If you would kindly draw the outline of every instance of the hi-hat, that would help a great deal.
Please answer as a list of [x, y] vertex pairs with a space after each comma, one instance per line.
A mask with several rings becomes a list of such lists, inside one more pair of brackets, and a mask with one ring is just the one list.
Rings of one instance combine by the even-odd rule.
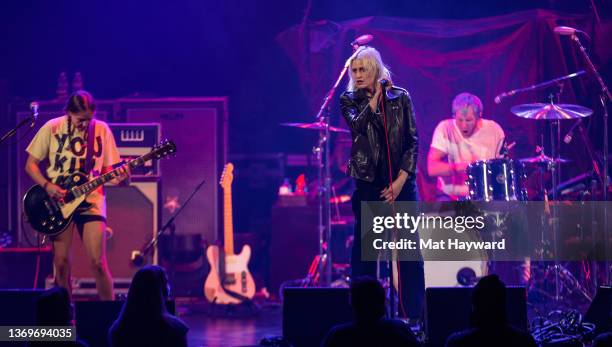
[[562, 158], [554, 159], [545, 155], [541, 155], [539, 156], [527, 158], [522, 158], [518, 160], [522, 163], [533, 164], [546, 164], [555, 162], [560, 163], [566, 163], [570, 161], [569, 159]]
[[[322, 122], [316, 122], [312, 123], [281, 123], [282, 126], [294, 127], [302, 129], [317, 130], [321, 130], [325, 129], [326, 124]], [[336, 127], [329, 125], [328, 127], [331, 132], [349, 133], [349, 130], [342, 128]]]
[[517, 105], [511, 108], [511, 112], [517, 116], [528, 119], [558, 120], [563, 119], [570, 119], [583, 118], [589, 116], [594, 112], [590, 109], [582, 106], [569, 104], [537, 103], [532, 104], [525, 104]]

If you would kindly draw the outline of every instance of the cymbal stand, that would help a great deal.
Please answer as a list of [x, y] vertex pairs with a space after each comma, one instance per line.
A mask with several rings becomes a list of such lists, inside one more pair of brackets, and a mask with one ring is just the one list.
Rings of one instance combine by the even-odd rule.
[[603, 115], [603, 175], [604, 180], [603, 191], [603, 199], [606, 203], [603, 213], [604, 247], [605, 267], [605, 284], [611, 285], [612, 281], [612, 265], [609, 258], [612, 257], [612, 251], [609, 240], [610, 237], [608, 227], [607, 212], [608, 190], [609, 185], [608, 170], [608, 143], [609, 139], [608, 128], [608, 115], [607, 102], [612, 102], [612, 95], [587, 53], [586, 49], [581, 43], [578, 37], [575, 34], [571, 35], [571, 39], [577, 46], [591, 72], [596, 78], [601, 88], [600, 101], [602, 105]]

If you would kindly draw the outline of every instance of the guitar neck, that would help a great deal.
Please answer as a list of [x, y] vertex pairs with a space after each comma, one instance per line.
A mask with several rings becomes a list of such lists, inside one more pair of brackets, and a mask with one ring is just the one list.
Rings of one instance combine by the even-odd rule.
[[224, 249], [226, 255], [234, 255], [233, 226], [232, 203], [232, 195], [231, 186], [230, 186], [223, 189], [224, 191], [223, 199], [224, 203], [224, 207], [223, 211], [224, 215]]
[[[115, 169], [73, 189], [73, 192], [76, 198], [77, 197], [89, 194], [100, 186], [109, 181], [116, 178], [120, 175], [119, 168]], [[126, 165], [131, 169], [135, 168], [142, 165], [153, 157], [154, 153], [150, 152], [138, 158], [129, 161]]]

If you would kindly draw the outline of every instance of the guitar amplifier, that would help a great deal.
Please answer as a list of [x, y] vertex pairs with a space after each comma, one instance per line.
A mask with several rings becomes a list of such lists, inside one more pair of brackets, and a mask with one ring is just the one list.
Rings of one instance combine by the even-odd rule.
[[[161, 132], [161, 127], [159, 123], [108, 123], [112, 132], [122, 160], [126, 161], [133, 159], [150, 152], [153, 147], [160, 142]], [[160, 163], [156, 160], [152, 160], [147, 162], [142, 166], [132, 169], [131, 175], [135, 177], [144, 176], [152, 176], [157, 177], [161, 176]]]

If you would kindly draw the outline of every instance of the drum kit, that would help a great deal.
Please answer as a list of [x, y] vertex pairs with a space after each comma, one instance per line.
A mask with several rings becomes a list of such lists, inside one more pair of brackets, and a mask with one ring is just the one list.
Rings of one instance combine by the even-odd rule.
[[[557, 142], [551, 135], [553, 157], [547, 156], [541, 147], [538, 147], [538, 156], [513, 160], [506, 157], [476, 162], [468, 166], [466, 174], [468, 178], [466, 182], [469, 189], [468, 200], [489, 202], [494, 201], [520, 201], [557, 199], [559, 180], [559, 166], [571, 161], [560, 157], [559, 145], [561, 137], [557, 136]], [[540, 297], [552, 299], [555, 304], [567, 303], [567, 298], [564, 294], [578, 293], [589, 301], [593, 298], [585, 283], [581, 283], [572, 272], [558, 261], [553, 262], [539, 261], [533, 258], [533, 262], [527, 262], [531, 277], [529, 280], [530, 290], [538, 293]], [[511, 112], [518, 117], [533, 120], [552, 121], [553, 136], [555, 130], [559, 134], [559, 121], [565, 119], [578, 119], [588, 117], [594, 112], [583, 106], [564, 104], [555, 104], [551, 101], [548, 105], [542, 103], [518, 105], [511, 108]], [[558, 231], [553, 222], [549, 231], [553, 238], [552, 243], [545, 239], [543, 229], [540, 252], [546, 252], [555, 256]], [[539, 171], [542, 181], [539, 185], [540, 192], [533, 194], [533, 189], [527, 189], [527, 173], [534, 170]], [[552, 179], [551, 195], [547, 191], [543, 177], [548, 173]], [[521, 264], [514, 270], [525, 271], [525, 265]], [[545, 250], [546, 246], [555, 248]]]

